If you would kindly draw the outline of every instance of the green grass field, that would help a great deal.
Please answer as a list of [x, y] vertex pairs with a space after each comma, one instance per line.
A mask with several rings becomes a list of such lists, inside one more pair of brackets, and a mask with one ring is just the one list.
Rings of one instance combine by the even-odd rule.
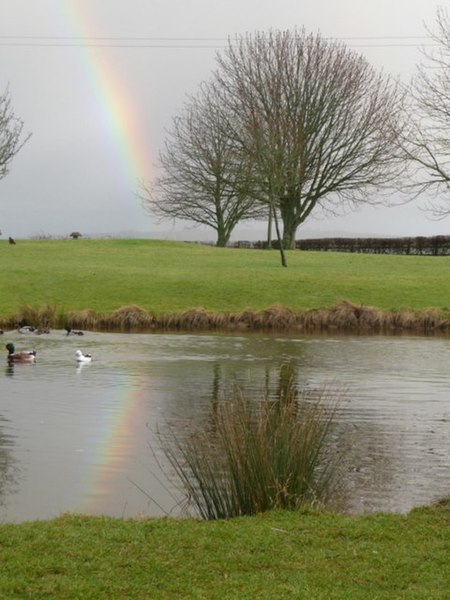
[[28, 305], [37, 308], [47, 304], [59, 311], [79, 311], [90, 309], [100, 312], [109, 312], [126, 305], [135, 304], [157, 315], [176, 312], [189, 308], [203, 308], [213, 311], [240, 311], [246, 308], [263, 309], [278, 304], [296, 310], [331, 307], [343, 299], [359, 304], [370, 305], [383, 310], [436, 308], [446, 310], [450, 307], [450, 257], [416, 257], [305, 252], [293, 251], [288, 253], [289, 268], [281, 268], [277, 251], [218, 248], [200, 245], [146, 240], [75, 240], [19, 241], [16, 246], [8, 246], [7, 242], [0, 242], [0, 316], [6, 317], [16, 314], [21, 306]]
[[65, 517], [52, 521], [0, 526], [0, 597], [6, 599], [128, 599], [283, 600], [441, 600], [448, 599], [450, 579], [450, 507], [446, 506], [416, 510], [407, 515], [371, 515], [355, 517], [309, 512], [273, 512], [258, 516], [213, 522], [163, 519], [122, 521], [104, 518]]

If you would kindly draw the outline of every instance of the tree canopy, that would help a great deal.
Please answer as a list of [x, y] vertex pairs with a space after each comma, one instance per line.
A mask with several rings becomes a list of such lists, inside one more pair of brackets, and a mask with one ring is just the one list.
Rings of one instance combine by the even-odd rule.
[[231, 116], [230, 128], [233, 133], [233, 141], [253, 165], [254, 189], [260, 193], [259, 199], [267, 202], [279, 211], [283, 224], [283, 242], [286, 248], [294, 247], [296, 231], [318, 204], [330, 209], [345, 202], [370, 202], [370, 195], [396, 178], [399, 168], [395, 142], [402, 119], [402, 95], [398, 85], [389, 77], [377, 72], [364, 58], [342, 44], [302, 31], [265, 32], [239, 37], [230, 43], [224, 53], [218, 56], [214, 80], [223, 105]]
[[173, 120], [164, 149], [160, 154], [159, 161], [162, 173], [151, 186], [143, 185], [141, 196], [146, 207], [153, 213], [162, 218], [170, 218], [186, 220], [213, 228], [216, 232], [218, 247], [226, 245], [235, 226], [242, 220], [258, 218], [262, 212], [261, 206], [249, 195], [247, 190], [250, 166], [245, 157], [240, 156], [231, 142], [231, 137], [223, 111], [211, 86], [203, 83], [198, 94], [189, 98], [182, 113]]
[[317, 207], [333, 210], [351, 207], [354, 203], [375, 202], [380, 188], [393, 184], [401, 167], [396, 143], [403, 120], [403, 94], [396, 82], [373, 68], [363, 57], [339, 42], [325, 39], [318, 34], [308, 34], [303, 30], [260, 32], [230, 39], [226, 49], [217, 55], [215, 70], [196, 96], [190, 97], [180, 115], [175, 118], [160, 158], [161, 175], [152, 185], [144, 187], [142, 196], [147, 207], [159, 216], [185, 219], [208, 225], [216, 230], [218, 245], [225, 245], [239, 220], [273, 215], [278, 232], [278, 218], [282, 220], [283, 232], [280, 248], [294, 248], [297, 229]]

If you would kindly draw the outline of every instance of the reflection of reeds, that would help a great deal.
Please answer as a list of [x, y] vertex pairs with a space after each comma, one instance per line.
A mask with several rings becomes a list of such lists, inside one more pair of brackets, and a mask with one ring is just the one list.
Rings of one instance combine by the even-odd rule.
[[215, 403], [211, 415], [210, 426], [179, 439], [174, 433], [160, 434], [163, 449], [186, 495], [188, 505], [203, 519], [215, 519], [254, 514], [276, 508], [295, 510], [304, 506], [320, 505], [325, 501], [332, 488], [333, 477], [336, 473], [333, 460], [325, 449], [336, 407], [337, 400], [325, 392], [298, 392], [292, 378], [286, 380], [281, 373], [278, 397], [274, 399], [267, 395], [260, 401], [245, 399], [238, 390], [231, 400]]
[[245, 309], [241, 311], [229, 313], [209, 311], [203, 308], [194, 308], [176, 313], [156, 315], [136, 305], [125, 306], [109, 313], [97, 313], [89, 308], [80, 312], [71, 312], [57, 311], [54, 307], [46, 305], [38, 310], [29, 306], [22, 307], [18, 314], [7, 318], [0, 318], [0, 327], [4, 329], [16, 327], [19, 322], [24, 321], [37, 327], [61, 328], [67, 325], [73, 328], [104, 331], [250, 331], [303, 332], [311, 333], [331, 331], [335, 332], [372, 333], [417, 333], [450, 332], [450, 318], [448, 314], [431, 308], [415, 312], [410, 310], [382, 311], [374, 307], [360, 305], [344, 300], [330, 309], [314, 309], [303, 311], [294, 311], [278, 304], [262, 310]]

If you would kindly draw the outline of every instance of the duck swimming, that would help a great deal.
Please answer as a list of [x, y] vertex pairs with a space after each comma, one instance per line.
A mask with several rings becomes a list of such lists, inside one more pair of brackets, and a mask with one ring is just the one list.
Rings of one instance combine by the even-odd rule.
[[85, 334], [82, 331], [78, 330], [74, 330], [69, 327], [65, 327], [65, 329], [67, 333], [68, 337], [70, 335], [76, 335], [81, 336]]
[[19, 363], [31, 364], [36, 362], [36, 351], [25, 351], [15, 352], [14, 344], [8, 343], [5, 347], [8, 352], [7, 360], [8, 364]]
[[91, 354], [87, 353], [88, 354], [84, 354], [79, 350], [76, 351], [77, 362], [82, 363], [89, 363], [92, 361], [92, 357]]
[[18, 332], [24, 334], [31, 333], [35, 331], [37, 329], [33, 326], [27, 325], [23, 325], [18, 328]]

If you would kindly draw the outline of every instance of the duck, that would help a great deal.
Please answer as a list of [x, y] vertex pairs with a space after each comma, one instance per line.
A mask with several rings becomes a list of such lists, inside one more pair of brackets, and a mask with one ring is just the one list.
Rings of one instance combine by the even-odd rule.
[[81, 350], [77, 350], [76, 352], [77, 362], [82, 363], [90, 363], [92, 360], [92, 355], [88, 353], [84, 354]]
[[13, 343], [8, 343], [4, 346], [8, 352], [7, 360], [9, 364], [22, 363], [31, 364], [36, 362], [36, 351], [32, 350], [33, 351], [25, 351], [15, 352], [15, 348]]
[[32, 325], [31, 326], [27, 320], [28, 319], [22, 318], [19, 322], [17, 326], [18, 330], [19, 333], [26, 334], [34, 332], [36, 329], [36, 327]]
[[50, 334], [50, 329], [47, 327], [40, 327], [36, 329], [34, 333], [38, 335], [46, 334]]
[[20, 333], [25, 334], [34, 332], [37, 329], [33, 326], [27, 325], [22, 325], [24, 326], [19, 326], [18, 331]]
[[78, 330], [74, 330], [67, 326], [66, 325], [65, 329], [67, 333], [66, 335], [76, 335], [81, 336], [85, 334], [82, 331]]

